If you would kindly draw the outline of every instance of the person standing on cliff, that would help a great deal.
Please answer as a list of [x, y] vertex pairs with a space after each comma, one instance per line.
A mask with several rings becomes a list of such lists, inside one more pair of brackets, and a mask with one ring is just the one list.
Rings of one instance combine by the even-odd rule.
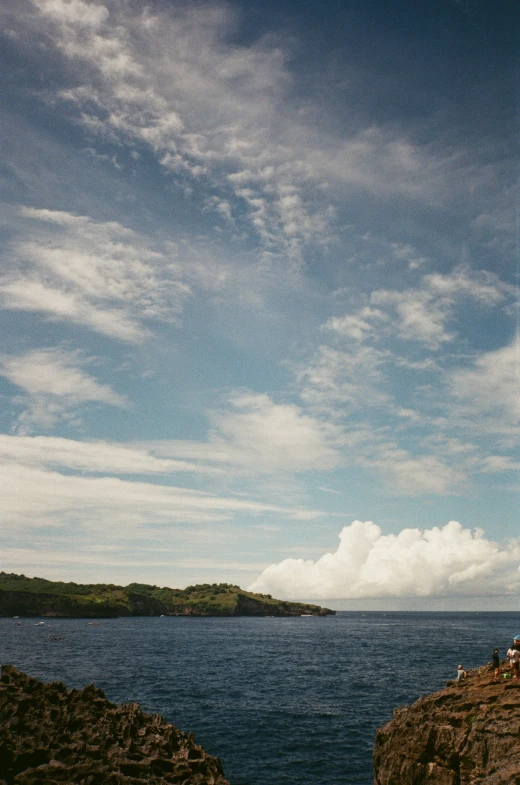
[[511, 656], [510, 660], [513, 671], [513, 680], [520, 680], [520, 642], [515, 638], [511, 651]]
[[457, 670], [456, 683], [459, 683], [465, 680], [467, 676], [466, 672], [463, 668], [461, 664], [459, 664]]
[[507, 657], [509, 658], [510, 667], [513, 672], [513, 679], [518, 680], [520, 676], [520, 642], [516, 637], [514, 641], [507, 653]]
[[494, 649], [492, 656], [492, 662], [494, 670], [494, 676], [495, 680], [498, 680], [499, 674], [499, 669], [500, 665], [499, 658], [499, 649]]

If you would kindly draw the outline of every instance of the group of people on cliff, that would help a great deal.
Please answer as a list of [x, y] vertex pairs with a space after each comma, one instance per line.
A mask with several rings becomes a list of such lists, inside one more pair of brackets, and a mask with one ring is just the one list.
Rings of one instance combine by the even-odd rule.
[[[511, 646], [508, 650], [506, 654], [512, 674], [503, 674], [507, 678], [512, 675], [513, 680], [520, 680], [520, 634], [515, 637]], [[500, 674], [500, 665], [499, 648], [493, 650], [492, 659], [492, 664], [494, 671], [494, 678], [498, 681]], [[461, 683], [466, 679], [467, 674], [462, 665], [458, 665], [456, 679], [456, 683]]]

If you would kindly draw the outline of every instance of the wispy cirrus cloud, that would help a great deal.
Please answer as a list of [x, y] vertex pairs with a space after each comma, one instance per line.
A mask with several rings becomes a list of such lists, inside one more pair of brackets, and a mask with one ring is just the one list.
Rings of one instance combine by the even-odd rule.
[[[206, 189], [205, 209], [213, 209], [227, 222], [254, 230], [266, 249], [285, 254], [288, 260], [299, 261], [306, 242], [329, 242], [339, 194], [359, 192], [386, 199], [398, 196], [437, 206], [445, 204], [470, 183], [476, 193], [482, 185], [480, 170], [466, 150], [444, 150], [436, 144], [416, 142], [408, 131], [360, 118], [349, 132], [336, 133], [320, 121], [319, 103], [309, 95], [303, 98], [290, 62], [298, 45], [289, 37], [270, 33], [247, 43], [237, 43], [242, 15], [230, 5], [221, 3], [149, 5], [144, 9], [126, 4], [89, 3], [84, 0], [32, 0], [33, 13], [21, 11], [13, 24], [61, 53], [65, 85], [52, 95], [76, 108], [76, 120], [94, 137], [151, 150], [165, 171], [172, 173], [179, 185]], [[419, 255], [409, 263], [418, 264], [425, 258]], [[398, 242], [396, 248], [412, 247]]]
[[[518, 440], [518, 342], [492, 352], [468, 352], [468, 344], [455, 340], [462, 334], [467, 338], [467, 325], [461, 317], [466, 305], [509, 318], [518, 292], [517, 287], [501, 280], [496, 274], [457, 265], [449, 274], [433, 273], [421, 276], [417, 286], [400, 289], [375, 290], [365, 297], [367, 304], [326, 320], [321, 333], [330, 340], [322, 343], [305, 364], [295, 370], [300, 396], [310, 411], [330, 419], [343, 429], [345, 461], [379, 474], [391, 490], [410, 495], [425, 493], [452, 494], [469, 487], [478, 475], [514, 471], [515, 458], [507, 453]], [[464, 433], [473, 433], [476, 441], [469, 450], [455, 450], [454, 446], [469, 442]], [[439, 353], [444, 345], [450, 345], [450, 354], [427, 356], [424, 351]], [[494, 440], [485, 442], [479, 437], [494, 434]]]
[[450, 393], [450, 404], [447, 409], [449, 420], [456, 427], [463, 428], [476, 438], [480, 436], [492, 440], [505, 449], [516, 449], [520, 443], [520, 337], [516, 336], [510, 344], [499, 349], [475, 354], [465, 366], [452, 370], [447, 374], [446, 383]]
[[50, 428], [63, 419], [78, 424], [81, 420], [81, 409], [86, 404], [102, 404], [124, 408], [131, 407], [128, 399], [114, 391], [110, 385], [101, 384], [82, 368], [89, 362], [80, 352], [57, 348], [32, 350], [22, 355], [0, 355], [0, 375], [5, 377], [15, 386], [23, 391], [23, 395], [15, 397], [15, 403], [24, 408], [18, 418], [17, 426], [20, 431], [25, 432], [41, 427]]
[[354, 463], [381, 474], [391, 492], [414, 496], [423, 494], [444, 495], [455, 494], [468, 484], [469, 467], [463, 463], [447, 460], [445, 456], [435, 454], [433, 451], [418, 451], [414, 454], [400, 446], [399, 443], [380, 441], [376, 438], [357, 454]]
[[371, 335], [374, 335], [377, 331], [378, 324], [388, 318], [381, 310], [367, 306], [364, 307], [352, 313], [339, 317], [332, 317], [322, 326], [326, 329], [333, 331], [339, 335], [359, 341], [362, 341]]
[[152, 249], [138, 234], [116, 222], [99, 223], [86, 216], [78, 216], [68, 212], [22, 207], [20, 213], [25, 222], [20, 237], [14, 240], [10, 249], [9, 268], [0, 278], [0, 301], [5, 309], [34, 311], [54, 321], [66, 321], [85, 326], [97, 332], [126, 342], [139, 343], [150, 335], [149, 324], [160, 321], [175, 322], [178, 318], [184, 301], [190, 293], [189, 285], [180, 281], [173, 261], [160, 251]]
[[105, 441], [77, 441], [72, 439], [40, 435], [36, 436], [0, 434], [0, 460], [17, 462], [32, 467], [61, 469], [91, 473], [112, 473], [118, 475], [139, 475], [170, 474], [180, 472], [202, 472], [211, 474], [219, 471], [218, 468], [177, 460], [158, 458], [147, 451], [130, 445], [112, 443]]
[[[437, 456], [431, 445], [419, 446], [414, 453], [401, 446], [396, 438], [392, 438], [387, 428], [362, 422], [349, 423], [336, 407], [339, 394], [337, 389], [333, 398], [310, 399], [311, 414], [298, 405], [275, 403], [269, 396], [243, 392], [231, 396], [227, 406], [208, 413], [211, 425], [206, 441], [160, 440], [142, 445], [155, 455], [192, 461], [203, 471], [204, 466], [216, 466], [222, 470], [231, 469], [236, 477], [248, 476], [260, 478], [264, 475], [281, 478], [312, 472], [325, 472], [340, 466], [355, 465], [380, 475], [391, 492], [413, 496], [424, 494], [452, 494], [468, 483], [468, 466], [458, 464], [440, 452]], [[381, 398], [390, 410], [395, 406], [382, 395]], [[366, 391], [359, 389], [359, 405]]]
[[[30, 22], [46, 32], [75, 75], [76, 86], [59, 91], [62, 99], [78, 106], [81, 124], [92, 133], [150, 148], [166, 170], [181, 178], [210, 181], [217, 174], [223, 191], [215, 204], [218, 213], [226, 200], [225, 190], [235, 198], [235, 212], [246, 211], [254, 228], [265, 243], [295, 254], [301, 242], [327, 225], [326, 212], [309, 208], [299, 188], [309, 178], [286, 132], [282, 109], [290, 79], [286, 64], [289, 52], [271, 37], [246, 46], [232, 45], [228, 38], [238, 24], [238, 16], [229, 5], [211, 4], [192, 6], [174, 5], [166, 12], [151, 6], [141, 12], [126, 6], [107, 6], [75, 0], [67, 4], [34, 0], [38, 15]], [[232, 218], [231, 209], [226, 209], [226, 219]]]
[[[56, 437], [0, 435], [0, 481], [5, 492], [0, 513], [2, 549], [5, 563], [15, 568], [23, 562], [29, 570], [52, 569], [75, 569], [90, 577], [94, 572], [99, 579], [105, 568], [140, 570], [165, 568], [162, 580], [169, 582], [180, 571], [203, 569], [228, 569], [232, 563], [225, 555], [201, 557], [207, 547], [223, 548], [236, 540], [244, 526], [254, 530], [257, 521], [265, 528], [267, 520], [294, 522], [319, 518], [324, 514], [318, 509], [263, 501], [257, 494], [210, 492], [178, 485], [175, 480], [178, 473], [215, 476], [228, 471], [230, 466], [218, 467], [212, 462], [186, 461], [160, 457], [141, 446], [106, 442], [80, 441]], [[247, 568], [243, 560], [233, 566], [234, 571], [253, 573], [263, 562], [255, 559]], [[30, 544], [23, 549], [19, 545], [22, 533]], [[49, 536], [54, 546], [49, 549]]]
[[[385, 376], [382, 366], [388, 360], [390, 352], [368, 345], [359, 345], [354, 343], [346, 349], [323, 344], [318, 347], [306, 365], [296, 370], [297, 379], [301, 392], [301, 396], [307, 405], [319, 411], [324, 410], [332, 413], [337, 407], [338, 415], [343, 411], [364, 410], [370, 407], [379, 407], [387, 405], [392, 401], [383, 384]], [[355, 328], [361, 332], [357, 318]], [[352, 328], [341, 325], [342, 330]]]
[[475, 416], [504, 414], [512, 426], [520, 424], [520, 336], [517, 336], [509, 345], [496, 350], [482, 353], [474, 358], [471, 367], [456, 369], [449, 374], [452, 395], [459, 401], [462, 412], [471, 416]]
[[374, 345], [383, 343], [386, 339], [394, 337], [422, 344], [436, 352], [445, 344], [452, 343], [458, 335], [457, 328], [464, 327], [459, 318], [460, 308], [465, 301], [472, 302], [483, 308], [509, 308], [518, 296], [518, 288], [503, 281], [494, 273], [487, 271], [475, 271], [464, 265], [457, 265], [449, 274], [433, 273], [422, 276], [418, 286], [399, 289], [379, 289], [372, 291], [367, 298], [368, 303], [360, 308], [344, 315], [331, 317], [322, 327], [339, 338]]
[[[359, 466], [382, 477], [390, 491], [410, 495], [431, 494], [448, 495], [462, 491], [477, 483], [478, 476], [518, 471], [518, 464], [514, 452], [520, 441], [518, 397], [520, 367], [517, 341], [504, 348], [463, 358], [464, 367], [459, 363], [456, 369], [432, 363], [407, 361], [405, 357], [367, 345], [368, 339], [351, 339], [349, 348], [340, 349], [322, 345], [306, 367], [298, 371], [300, 394], [310, 412], [317, 413], [325, 421], [333, 421], [341, 434], [338, 438], [346, 464]], [[341, 325], [343, 340], [348, 341], [345, 325]]]
[[110, 536], [123, 535], [128, 538], [138, 529], [146, 530], [158, 526], [173, 526], [183, 524], [215, 523], [230, 520], [237, 516], [275, 515], [297, 520], [321, 516], [319, 511], [274, 505], [251, 499], [220, 496], [195, 489], [121, 479], [112, 475], [101, 477], [85, 477], [57, 472], [49, 469], [9, 461], [0, 465], [0, 478], [5, 491], [0, 515], [4, 529], [31, 528], [51, 525], [56, 528], [67, 527], [74, 523], [84, 526], [89, 532], [105, 530]]
[[463, 267], [457, 267], [448, 275], [437, 273], [424, 276], [422, 289], [406, 291], [401, 293], [380, 291], [374, 292], [371, 299], [374, 303], [391, 305], [395, 308], [398, 318], [398, 335], [403, 338], [422, 341], [433, 349], [438, 349], [441, 344], [453, 341], [457, 333], [448, 331], [446, 326], [449, 321], [453, 321], [454, 310], [464, 297], [482, 306], [492, 307], [508, 301], [516, 294], [515, 287], [504, 283], [493, 273], [483, 271], [475, 272]]

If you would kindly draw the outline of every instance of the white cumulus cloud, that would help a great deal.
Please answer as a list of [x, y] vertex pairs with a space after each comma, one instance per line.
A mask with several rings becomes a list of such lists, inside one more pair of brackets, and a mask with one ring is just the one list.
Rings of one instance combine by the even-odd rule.
[[351, 599], [358, 598], [502, 595], [514, 595], [520, 591], [520, 540], [503, 545], [488, 540], [481, 529], [469, 530], [456, 521], [451, 521], [441, 528], [436, 527], [424, 530], [408, 528], [397, 534], [384, 535], [380, 527], [372, 522], [356, 521], [341, 530], [339, 547], [335, 552], [325, 554], [317, 561], [289, 558], [264, 570], [249, 588], [253, 591], [268, 593], [285, 598], [332, 599]]

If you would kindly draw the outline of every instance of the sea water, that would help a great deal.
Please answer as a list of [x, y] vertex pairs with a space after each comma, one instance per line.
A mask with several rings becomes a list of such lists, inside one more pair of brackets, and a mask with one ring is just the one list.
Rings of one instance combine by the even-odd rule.
[[489, 661], [493, 648], [499, 647], [503, 657], [512, 637], [520, 631], [520, 613], [460, 613], [338, 612], [337, 616], [281, 618], [195, 618], [179, 617], [106, 619], [94, 624], [82, 619], [51, 619], [39, 626], [36, 619], [0, 619], [0, 659], [44, 681], [61, 680], [70, 688], [96, 683], [113, 703], [138, 701], [145, 712], [159, 713], [184, 731], [194, 731], [196, 742], [220, 758], [230, 785], [372, 785], [372, 747], [376, 728], [391, 719], [393, 709], [443, 687], [455, 674], [458, 663], [469, 669]]

